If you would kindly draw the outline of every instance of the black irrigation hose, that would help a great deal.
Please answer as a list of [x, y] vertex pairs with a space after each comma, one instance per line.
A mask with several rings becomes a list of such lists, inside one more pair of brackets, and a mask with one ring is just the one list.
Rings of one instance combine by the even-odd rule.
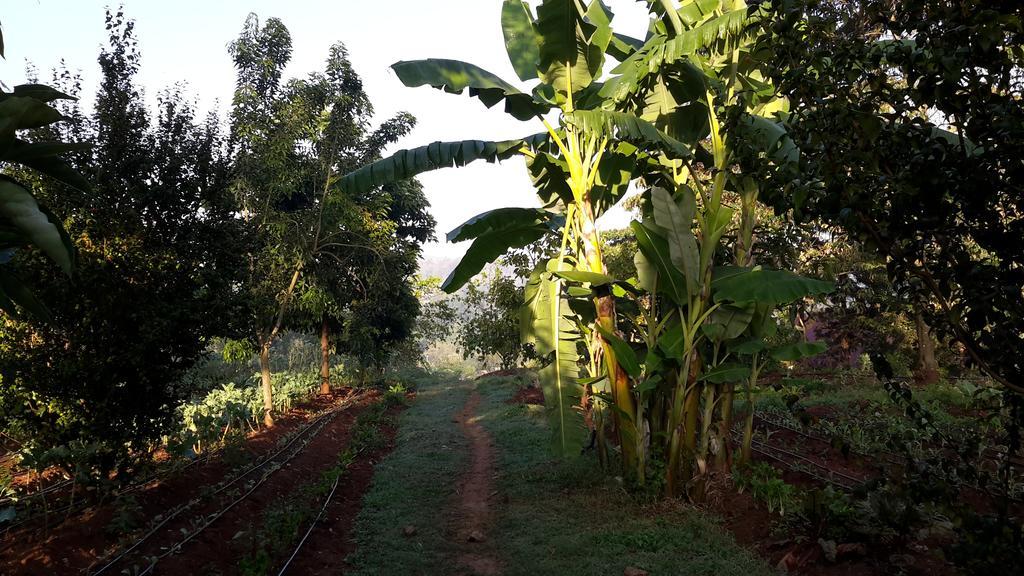
[[[836, 437], [821, 436], [810, 434], [792, 427], [773, 418], [766, 417], [763, 413], [759, 414], [755, 414], [755, 417], [766, 423], [792, 432], [812, 440], [825, 443], [830, 445]], [[875, 458], [880, 455], [885, 456], [889, 464], [900, 464], [895, 455], [885, 452], [873, 455], [858, 451], [850, 448], [849, 453], [864, 458]], [[839, 440], [849, 445], [848, 441], [840, 437]]]
[[796, 473], [805, 474], [826, 484], [833, 485], [842, 489], [848, 492], [854, 491], [855, 487], [849, 486], [844, 483], [835, 480], [822, 477], [808, 470], [795, 468], [792, 463], [780, 457], [762, 449], [756, 446], [750, 446], [753, 451], [766, 457], [774, 460], [785, 466], [788, 469]]
[[762, 442], [755, 440], [751, 440], [764, 447], [807, 463], [820, 469], [828, 472], [829, 476], [837, 476], [849, 481], [859, 484], [863, 483], [863, 480], [849, 475], [820, 464], [802, 455]]
[[[308, 437], [307, 441], [303, 444], [276, 467], [268, 470], [250, 489], [212, 516], [202, 525], [190, 533], [182, 540], [172, 545], [160, 555], [156, 556], [150, 564], [136, 576], [144, 576], [150, 573], [162, 559], [180, 550], [186, 544], [201, 533], [235, 506], [244, 500], [265, 482], [269, 477], [302, 452], [305, 447], [326, 425], [341, 410], [338, 410], [325, 419], [324, 424], [318, 427], [315, 433]], [[91, 576], [96, 576], [101, 572], [96, 572]]]
[[[316, 436], [330, 420], [345, 408], [351, 405], [354, 398], [350, 398], [319, 416], [297, 433], [293, 437], [286, 445], [222, 486], [212, 493], [202, 496], [207, 499], [219, 494], [256, 470], [266, 465], [283, 453], [319, 423], [323, 422], [315, 432], [309, 436], [309, 440]], [[281, 469], [284, 465], [298, 455], [308, 443], [308, 441], [295, 451], [275, 468], [267, 473], [247, 492], [219, 512], [209, 521], [184, 540], [171, 547], [168, 551], [161, 555], [143, 572], [139, 575], [148, 573], [156, 565], [157, 561], [186, 543], [235, 505], [249, 495], [267, 479], [274, 472]], [[193, 500], [184, 506], [180, 507], [146, 533], [131, 546], [120, 553], [97, 571], [91, 574], [97, 576], [116, 564], [150, 538], [162, 527], [192, 506], [197, 500]]]
[[28, 494], [21, 496], [8, 496], [0, 499], [0, 505], [3, 505], [9, 502], [15, 502], [31, 500], [59, 490], [66, 486], [72, 484], [72, 480], [66, 479], [45, 487]]
[[[825, 477], [805, 468], [799, 468], [791, 462], [775, 454], [771, 454], [770, 450], [776, 450], [783, 454], [791, 455], [791, 453], [779, 450], [772, 446], [756, 441], [752, 441], [752, 450], [762, 455], [772, 459], [782, 464], [788, 469], [796, 473], [804, 474], [824, 483], [836, 486], [848, 492], [854, 491], [857, 486], [848, 484], [840, 481], [833, 477], [831, 478]], [[832, 473], [833, 471], [812, 461], [810, 461], [815, 467]], [[857, 485], [861, 484], [861, 480], [857, 480]]]
[[334, 481], [330, 492], [326, 498], [322, 507], [304, 535], [288, 559], [284, 564], [278, 574], [278, 576], [283, 576], [291, 563], [297, 555], [308, 538], [325, 512], [334, 495], [342, 475], [343, 474], [339, 474]]

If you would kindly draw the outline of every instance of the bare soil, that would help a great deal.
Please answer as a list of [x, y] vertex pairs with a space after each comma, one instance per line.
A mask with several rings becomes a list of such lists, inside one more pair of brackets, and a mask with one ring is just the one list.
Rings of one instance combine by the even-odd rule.
[[[394, 425], [380, 426], [380, 433], [385, 437], [385, 446], [378, 450], [362, 455], [349, 467], [346, 475], [342, 478], [321, 522], [311, 535], [296, 558], [289, 567], [289, 573], [300, 575], [336, 575], [345, 573], [351, 567], [346, 564], [346, 559], [357, 548], [352, 532], [355, 520], [361, 510], [364, 494], [369, 490], [375, 467], [393, 448], [397, 430]], [[391, 408], [389, 415], [395, 414], [400, 408]]]
[[[113, 526], [124, 513], [125, 503], [102, 502], [68, 516], [52, 517], [6, 532], [0, 541], [0, 575], [73, 574], [96, 570], [104, 563], [99, 560], [118, 546], [118, 539], [133, 543], [159, 515], [192, 502], [192, 507], [161, 528], [122, 564], [112, 567], [107, 573], [118, 574], [126, 567], [147, 565], [142, 556], [153, 556], [182, 539], [185, 532], [247, 491], [263, 472], [257, 472], [215, 499], [202, 497], [223, 481], [234, 476], [229, 466], [219, 457], [150, 483], [132, 493], [132, 515], [138, 528], [129, 538]], [[320, 397], [279, 417], [275, 427], [247, 437], [244, 449], [254, 461], [277, 450], [286, 437], [302, 428], [317, 414], [344, 401], [352, 405], [338, 412], [289, 463], [267, 477], [266, 481], [175, 554], [163, 559], [154, 570], [154, 574], [238, 574], [238, 560], [245, 557], [253, 540], [247, 536], [260, 528], [266, 507], [321, 477], [322, 472], [337, 465], [339, 454], [346, 448], [356, 417], [379, 398], [379, 393], [358, 393], [348, 390]], [[325, 516], [305, 544], [289, 571], [298, 574], [328, 573], [337, 574], [343, 569], [343, 559], [355, 548], [349, 533], [373, 473], [373, 465], [388, 451], [394, 437], [394, 430], [386, 427], [387, 448], [359, 455], [343, 478]], [[308, 524], [299, 529], [304, 534]]]
[[490, 504], [493, 496], [494, 474], [494, 450], [491, 437], [474, 418], [481, 399], [479, 393], [474, 390], [456, 418], [470, 444], [470, 466], [459, 482], [458, 499], [455, 503], [449, 532], [456, 550], [456, 570], [453, 574], [459, 576], [498, 576], [502, 571], [489, 535], [493, 515]]

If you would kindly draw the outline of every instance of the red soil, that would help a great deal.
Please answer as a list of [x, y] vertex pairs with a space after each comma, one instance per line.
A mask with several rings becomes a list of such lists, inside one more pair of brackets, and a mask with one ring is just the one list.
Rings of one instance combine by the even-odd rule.
[[[362, 505], [363, 497], [370, 487], [376, 464], [393, 449], [397, 429], [392, 425], [380, 426], [380, 432], [386, 440], [385, 446], [379, 450], [363, 454], [349, 467], [347, 473], [339, 483], [336, 492], [319, 524], [289, 567], [289, 573], [305, 575], [338, 575], [350, 567], [344, 561], [356, 548], [352, 535], [352, 528]], [[388, 414], [395, 414], [400, 409], [394, 408]]]
[[489, 502], [492, 494], [494, 470], [494, 458], [492, 441], [489, 435], [473, 418], [480, 402], [480, 395], [474, 390], [457, 418], [464, 433], [470, 443], [472, 464], [459, 483], [458, 498], [450, 531], [454, 539], [457, 569], [453, 574], [459, 576], [495, 576], [501, 573], [501, 568], [487, 534], [492, 521], [492, 513]]
[[506, 401], [507, 403], [512, 404], [543, 405], [544, 403], [544, 396], [542, 390], [538, 387], [524, 387], [518, 389], [511, 399]]
[[[192, 574], [202, 565], [204, 572], [219, 566], [223, 574], [237, 573], [235, 562], [245, 550], [231, 550], [250, 540], [234, 535], [259, 527], [263, 505], [320, 476], [320, 472], [334, 466], [348, 441], [349, 430], [357, 415], [377, 398], [378, 394], [366, 394], [352, 398], [353, 407], [339, 412], [295, 459], [272, 476], [252, 494], [188, 544], [183, 554], [170, 556], [158, 564], [156, 574]], [[49, 518], [48, 525], [41, 522], [7, 532], [0, 541], [0, 574], [74, 574], [101, 566], [99, 559], [117, 546], [117, 534], [105, 530], [116, 517], [117, 507], [109, 502], [73, 514], [68, 518]], [[138, 506], [138, 517], [146, 522], [158, 515], [200, 498], [203, 493], [232, 475], [227, 465], [217, 457], [208, 462], [195, 465], [179, 474], [147, 484], [132, 494]], [[372, 464], [380, 455], [363, 454], [352, 466], [349, 474], [341, 483], [326, 517], [338, 540], [331, 544], [331, 548], [350, 546], [347, 534], [372, 473]], [[328, 397], [321, 397], [280, 417], [275, 427], [248, 437], [245, 450], [257, 459], [276, 450], [285, 436], [306, 424], [313, 415], [354, 394], [347, 391]], [[199, 502], [163, 527], [137, 551], [155, 556], [165, 546], [182, 539], [181, 529], [202, 514], [213, 512], [233, 490], [229, 490], [214, 502]], [[300, 559], [305, 562], [305, 555], [317, 557], [319, 533], [315, 532], [304, 548]], [[247, 483], [260, 476], [263, 471], [257, 471], [238, 484], [236, 496], [248, 490]], [[129, 564], [146, 564], [134, 554]], [[123, 566], [113, 566], [110, 573], [119, 573]]]

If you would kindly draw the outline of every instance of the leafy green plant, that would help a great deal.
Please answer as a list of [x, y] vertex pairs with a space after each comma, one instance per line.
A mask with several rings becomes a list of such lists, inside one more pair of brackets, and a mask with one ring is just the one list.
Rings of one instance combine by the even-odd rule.
[[755, 462], [747, 466], [737, 467], [733, 474], [734, 481], [741, 491], [748, 490], [755, 499], [763, 502], [771, 513], [778, 512], [779, 515], [785, 515], [787, 510], [793, 510], [798, 501], [796, 488], [783, 480], [781, 471], [771, 465], [761, 462]]
[[[708, 470], [713, 447], [725, 467], [734, 383], [747, 382], [748, 400], [764, 356], [790, 362], [821, 350], [819, 344], [789, 342], [769, 350], [763, 339], [774, 331], [774, 308], [830, 289], [830, 284], [753, 266], [750, 256], [758, 189], [756, 181], [732, 173], [733, 149], [740, 141], [781, 165], [794, 165], [799, 153], [773, 115], [786, 109], [761, 73], [744, 31], [762, 16], [740, 0], [650, 3], [654, 21], [646, 43], [613, 33], [610, 12], [601, 1], [545, 0], [534, 13], [524, 2], [509, 0], [503, 4], [502, 21], [509, 58], [521, 81], [540, 81], [525, 91], [471, 64], [448, 60], [399, 61], [392, 67], [405, 85], [433, 87], [478, 98], [489, 108], [503, 102], [506, 112], [521, 120], [538, 119], [545, 131], [515, 140], [440, 142], [396, 154], [343, 176], [340, 186], [349, 191], [363, 191], [435, 168], [524, 156], [543, 209], [501, 208], [476, 216], [448, 234], [449, 241], [474, 240], [466, 255], [442, 286], [454, 291], [507, 250], [522, 247], [554, 233], [561, 239], [555, 256], [539, 263], [525, 286], [521, 336], [549, 363], [540, 373], [557, 453], [568, 457], [579, 453], [585, 438], [584, 413], [593, 424], [601, 461], [610, 462], [608, 431], [618, 435], [617, 449], [626, 476], [638, 485], [646, 482], [647, 460], [665, 459], [666, 493], [677, 496], [689, 488], [689, 479]], [[639, 248], [636, 280], [609, 276], [595, 219], [620, 200], [631, 181], [642, 179], [645, 188], [644, 219], [631, 226]], [[715, 259], [729, 230], [736, 230], [732, 268]], [[601, 83], [606, 54], [621, 62]], [[548, 120], [551, 112], [558, 113], [557, 125]]]

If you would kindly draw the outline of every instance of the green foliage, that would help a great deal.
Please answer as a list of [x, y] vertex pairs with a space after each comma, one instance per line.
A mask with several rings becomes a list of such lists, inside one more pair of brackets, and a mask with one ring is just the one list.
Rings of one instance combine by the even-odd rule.
[[456, 340], [465, 357], [475, 356], [482, 361], [493, 354], [499, 358], [501, 369], [517, 368], [522, 358], [529, 357], [529, 352], [520, 341], [520, 309], [523, 299], [523, 290], [513, 277], [503, 274], [500, 269], [495, 269], [492, 273], [481, 277], [481, 281], [469, 283], [460, 298], [467, 311], [458, 328]]
[[[88, 115], [67, 99], [56, 105], [66, 119], [62, 124], [36, 129], [28, 135], [33, 144], [75, 139], [93, 146], [68, 153], [68, 162], [93, 184], [89, 191], [67, 185], [67, 178], [47, 178], [19, 171], [19, 178], [31, 185], [36, 196], [60, 215], [78, 254], [75, 273], [71, 281], [37, 255], [26, 254], [9, 265], [51, 309], [52, 321], [39, 325], [9, 318], [0, 334], [4, 353], [0, 359], [0, 415], [25, 435], [22, 439], [33, 452], [58, 447], [93, 446], [76, 460], [68, 454], [53, 461], [72, 473], [77, 466], [102, 479], [111, 469], [129, 470], [135, 459], [144, 458], [174, 421], [174, 409], [192, 393], [183, 380], [184, 373], [201, 358], [211, 337], [239, 335], [247, 304], [236, 288], [243, 281], [241, 244], [246, 242], [227, 183], [228, 162], [215, 119], [199, 120], [189, 99], [176, 88], [159, 93], [155, 112], [146, 109], [135, 80], [140, 61], [132, 23], [120, 13], [110, 13], [107, 22], [108, 43], [100, 53], [101, 80], [93, 111]], [[54, 79], [62, 92], [78, 95], [78, 78], [58, 69]]]
[[798, 500], [796, 488], [783, 480], [781, 473], [776, 467], [760, 462], [756, 462], [734, 471], [734, 479], [738, 487], [742, 490], [749, 490], [752, 496], [765, 504], [771, 513], [777, 512], [781, 515], [785, 515], [787, 510], [792, 511]]
[[[53, 125], [65, 119], [58, 110], [49, 104], [56, 100], [68, 100], [72, 97], [48, 86], [36, 84], [14, 86], [10, 93], [0, 88], [0, 164], [5, 166], [5, 174], [0, 176], [0, 263], [8, 264], [19, 249], [34, 246], [59, 266], [66, 275], [71, 275], [75, 258], [75, 249], [60, 219], [39, 203], [31, 190], [31, 185], [19, 180], [16, 173], [31, 169], [25, 176], [51, 178], [84, 192], [89, 192], [89, 183], [60, 156], [67, 153], [88, 150], [90, 143], [65, 143], [51, 137], [49, 141], [26, 140], [19, 137], [19, 131], [47, 129], [52, 135]], [[38, 319], [50, 319], [50, 311], [6, 265], [0, 268], [0, 309], [17, 319], [20, 306]], [[3, 57], [3, 40], [0, 36], [0, 57]]]
[[1019, 157], [1024, 108], [1019, 97], [1021, 15], [1012, 2], [963, 9], [954, 3], [917, 0], [887, 7], [877, 2], [824, 3], [799, 1], [771, 3], [781, 25], [765, 32], [759, 45], [775, 54], [767, 71], [790, 103], [789, 129], [804, 151], [799, 182], [773, 169], [765, 170], [774, 190], [789, 189], [793, 194], [772, 199], [778, 205], [795, 207], [799, 215], [839, 224], [883, 258], [892, 283], [919, 303], [940, 338], [956, 338], [976, 363], [1007, 387], [1020, 392], [1019, 382], [1024, 371], [1012, 346], [1018, 346], [1022, 325], [1020, 219], [1009, 215], [1019, 210], [1023, 172], [1015, 161]]

